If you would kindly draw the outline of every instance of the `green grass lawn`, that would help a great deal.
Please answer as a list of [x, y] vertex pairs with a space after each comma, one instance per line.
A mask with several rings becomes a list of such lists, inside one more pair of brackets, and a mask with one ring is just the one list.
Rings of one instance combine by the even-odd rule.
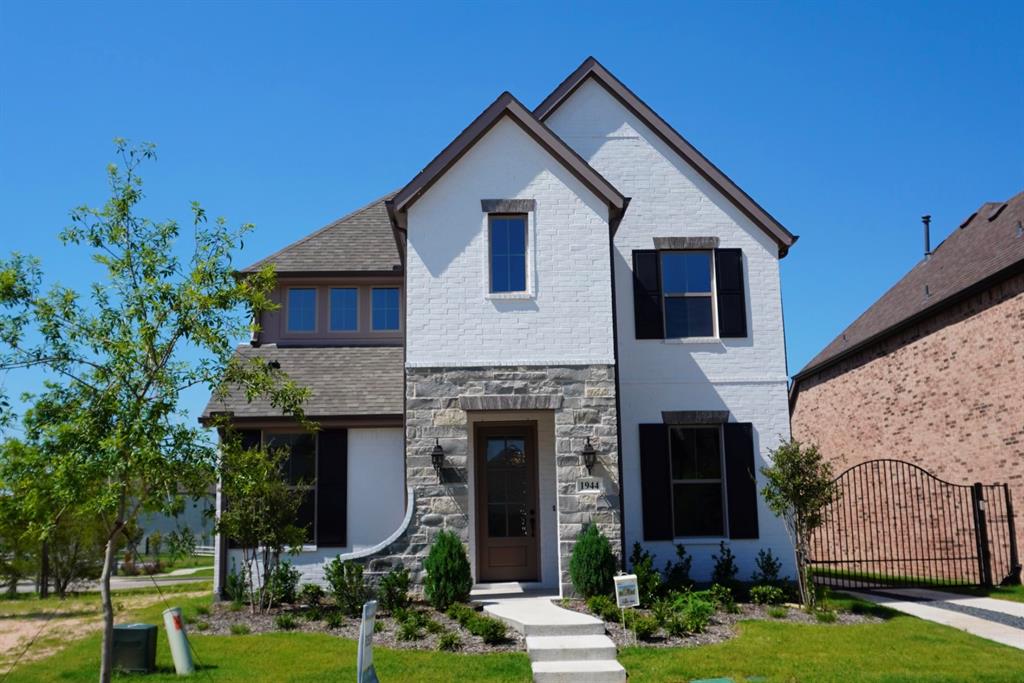
[[[206, 636], [193, 632], [190, 636], [202, 667], [194, 680], [231, 681], [282, 681], [309, 682], [331, 680], [355, 680], [357, 643], [325, 634], [283, 633], [237, 636]], [[529, 662], [524, 652], [478, 655], [374, 649], [375, 666], [382, 681], [448, 682], [455, 679], [471, 681], [516, 682], [524, 683], [531, 679]], [[96, 634], [71, 644], [57, 654], [46, 659], [17, 666], [4, 682], [94, 681], [97, 675], [100, 637]], [[160, 630], [157, 651], [158, 674], [141, 678], [125, 676], [123, 680], [176, 681], [162, 623], [164, 605], [160, 604], [133, 614], [133, 620], [159, 624]], [[176, 599], [171, 595], [170, 604], [183, 607], [186, 614], [194, 617], [196, 605], [209, 604], [209, 598]], [[176, 588], [194, 591], [194, 585]], [[7, 668], [0, 669], [0, 678]]]

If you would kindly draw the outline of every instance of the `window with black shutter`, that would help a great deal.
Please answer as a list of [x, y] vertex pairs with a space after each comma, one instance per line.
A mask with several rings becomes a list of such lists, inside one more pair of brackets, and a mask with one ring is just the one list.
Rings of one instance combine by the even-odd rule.
[[317, 545], [342, 547], [347, 543], [347, 429], [323, 429], [318, 435], [317, 520]]
[[711, 337], [728, 338], [743, 338], [747, 336], [747, 323], [742, 251], [738, 249], [685, 250], [633, 250], [635, 334], [637, 339], [666, 339]]
[[666, 426], [661, 424], [639, 424], [643, 532], [644, 540], [650, 541], [661, 540], [671, 540], [673, 536], [671, 509], [671, 482], [668, 475], [669, 469], [668, 435]]
[[758, 494], [757, 490], [753, 431], [751, 423], [727, 423], [722, 426], [725, 457], [729, 527], [729, 537], [736, 539], [755, 539], [759, 537], [759, 529], [757, 509]]

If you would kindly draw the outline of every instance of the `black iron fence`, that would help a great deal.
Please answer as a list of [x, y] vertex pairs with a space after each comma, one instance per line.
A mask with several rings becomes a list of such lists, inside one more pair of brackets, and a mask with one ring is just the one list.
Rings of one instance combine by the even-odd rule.
[[898, 460], [884, 459], [857, 464], [836, 477], [837, 495], [824, 511], [824, 524], [812, 535], [809, 554], [816, 582], [839, 587], [859, 587], [989, 585], [1021, 577], [1010, 492], [1005, 484], [956, 485], [938, 478], [914, 464]]

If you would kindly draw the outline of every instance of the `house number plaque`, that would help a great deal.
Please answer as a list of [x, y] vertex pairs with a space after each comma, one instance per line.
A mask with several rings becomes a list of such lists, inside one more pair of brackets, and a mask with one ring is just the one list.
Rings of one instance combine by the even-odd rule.
[[603, 492], [602, 480], [599, 477], [587, 476], [577, 479], [577, 493], [588, 493], [599, 494]]

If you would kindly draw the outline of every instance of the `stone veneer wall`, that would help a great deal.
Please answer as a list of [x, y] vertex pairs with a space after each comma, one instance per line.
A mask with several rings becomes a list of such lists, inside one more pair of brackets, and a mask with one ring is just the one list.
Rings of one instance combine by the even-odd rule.
[[[456, 532], [468, 545], [470, 504], [467, 464], [471, 438], [467, 410], [509, 410], [509, 420], [515, 420], [515, 410], [550, 410], [554, 413], [560, 578], [563, 594], [573, 593], [567, 569], [575, 539], [585, 523], [593, 520], [609, 539], [616, 554], [620, 551], [621, 531], [619, 492], [617, 417], [615, 398], [615, 367], [610, 365], [556, 366], [406, 368], [406, 484], [414, 489], [416, 510], [404, 535], [368, 562], [371, 573], [385, 571], [391, 566], [402, 565], [409, 569], [418, 585], [423, 582], [422, 562], [434, 537], [442, 528]], [[587, 474], [580, 453], [588, 436], [598, 455], [593, 475], [603, 477], [606, 489], [604, 495], [576, 494], [576, 479]], [[440, 484], [430, 461], [436, 438], [445, 449], [445, 467]]]

